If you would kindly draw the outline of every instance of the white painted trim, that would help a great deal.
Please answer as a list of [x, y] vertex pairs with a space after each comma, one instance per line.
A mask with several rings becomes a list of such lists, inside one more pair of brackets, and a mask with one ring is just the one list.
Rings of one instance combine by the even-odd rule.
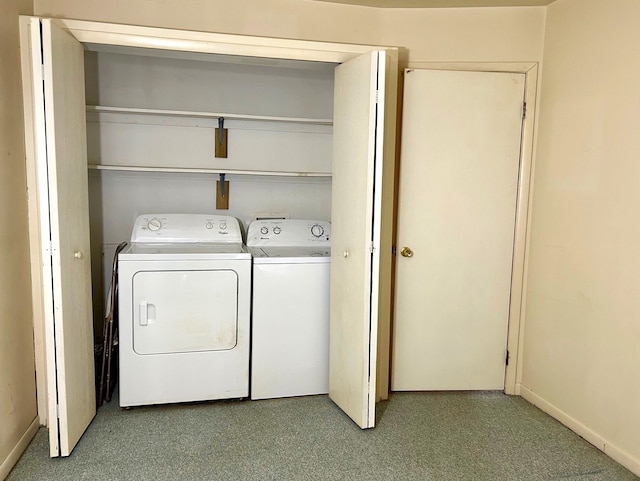
[[518, 384], [520, 395], [529, 402], [554, 418], [603, 452], [614, 460], [635, 474], [640, 476], [640, 460], [612, 443], [610, 441], [543, 398], [524, 385]]
[[11, 471], [18, 461], [39, 429], [40, 423], [37, 416], [32, 422], [11, 451], [7, 457], [0, 465], [0, 480], [6, 479]]
[[537, 66], [537, 62], [429, 62], [413, 61], [408, 63], [407, 68], [443, 70], [466, 71], [494, 72], [509, 73], [527, 73], [533, 68]]
[[505, 393], [514, 395], [521, 365], [521, 360], [524, 317], [523, 303], [524, 291], [526, 283], [526, 267], [530, 213], [531, 196], [533, 191], [531, 182], [533, 169], [534, 157], [535, 122], [537, 107], [538, 71], [538, 64], [533, 64], [525, 73], [525, 98], [527, 113], [523, 123], [521, 146], [521, 158], [518, 185], [518, 193], [512, 267], [512, 276], [507, 348], [510, 354], [510, 362], [506, 369], [505, 384]]
[[320, 42], [225, 34], [114, 24], [64, 19], [56, 19], [55, 22], [68, 31], [78, 40], [83, 43], [94, 43], [158, 49], [258, 57], [317, 61], [342, 63], [361, 54], [381, 48], [373, 46]]
[[521, 392], [522, 388], [522, 384], [520, 382], [516, 382], [515, 388], [514, 395], [518, 396], [522, 396]]
[[612, 444], [606, 442], [604, 452], [615, 461], [630, 471], [635, 475], [640, 476], [640, 459], [634, 457], [627, 452], [623, 450]]
[[529, 208], [532, 189], [532, 173], [534, 158], [535, 119], [537, 110], [538, 62], [471, 63], [423, 62], [409, 62], [408, 68], [517, 73], [525, 74], [525, 101], [527, 105], [527, 115], [523, 121], [521, 148], [521, 158], [518, 185], [518, 192], [512, 273], [507, 346], [510, 356], [509, 364], [506, 368], [504, 392], [509, 395], [516, 394], [521, 365], [521, 355], [524, 315], [523, 304], [524, 290], [526, 283], [526, 254], [528, 246], [528, 237], [530, 218]]

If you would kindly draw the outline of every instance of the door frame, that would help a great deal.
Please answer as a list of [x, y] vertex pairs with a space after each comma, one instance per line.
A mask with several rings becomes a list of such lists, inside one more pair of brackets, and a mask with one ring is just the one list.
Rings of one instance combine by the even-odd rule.
[[[528, 251], [531, 216], [530, 202], [533, 185], [534, 141], [538, 111], [537, 104], [539, 84], [539, 62], [500, 62], [484, 63], [466, 62], [462, 63], [450, 62], [409, 62], [400, 68], [443, 70], [513, 73], [525, 74], [525, 92], [526, 114], [523, 121], [520, 151], [520, 163], [518, 175], [515, 229], [508, 324], [507, 349], [510, 359], [506, 367], [504, 393], [510, 395], [519, 395], [522, 377], [522, 360], [526, 283]], [[397, 210], [398, 200], [400, 194], [398, 190], [399, 172], [402, 167], [402, 159], [399, 159], [399, 167], [396, 171], [395, 181], [396, 185], [395, 190], [396, 194], [394, 210]], [[394, 221], [394, 253], [398, 242], [397, 216]], [[395, 290], [396, 256], [394, 256], [393, 273]], [[402, 123], [401, 107], [398, 112], [398, 123]], [[400, 91], [403, 90], [404, 76], [402, 75]]]
[[[95, 44], [256, 57], [341, 63], [373, 50], [386, 50], [389, 59], [387, 67], [390, 72], [398, 72], [398, 49], [393, 47], [349, 44], [203, 32], [56, 18], [54, 22], [84, 44]], [[32, 81], [29, 49], [22, 49], [22, 60], [23, 96], [25, 108], [25, 136], [32, 285], [32, 299], [38, 415], [40, 424], [48, 426], [47, 378], [46, 374], [47, 366], [45, 347], [46, 332], [42, 286], [43, 268], [38, 220], [40, 216], [38, 201], [38, 185], [36, 179], [36, 167], [40, 152], [35, 142], [33, 93], [37, 90]], [[378, 378], [389, 379], [391, 316], [391, 304], [392, 236], [388, 235], [381, 238], [381, 261], [379, 285], [378, 344]], [[388, 75], [385, 91], [386, 98], [384, 152], [385, 164], [383, 192], [382, 226], [393, 224], [394, 170], [396, 151], [396, 121], [398, 86], [398, 75]], [[388, 382], [378, 382], [376, 399], [386, 399], [388, 395]], [[29, 39], [25, 37], [26, 28], [21, 28], [21, 45], [30, 45]], [[28, 25], [31, 19], [45, 17], [20, 16], [21, 25]]]

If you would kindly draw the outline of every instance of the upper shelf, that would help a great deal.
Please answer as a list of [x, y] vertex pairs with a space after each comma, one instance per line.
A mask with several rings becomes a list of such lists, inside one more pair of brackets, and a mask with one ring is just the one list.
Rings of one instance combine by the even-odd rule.
[[246, 120], [306, 124], [323, 125], [333, 125], [333, 119], [293, 117], [272, 116], [226, 113], [191, 111], [153, 109], [122, 107], [87, 105], [86, 108], [87, 112], [105, 113], [128, 114], [152, 116], [217, 119], [222, 118], [229, 120]]
[[332, 176], [331, 172], [308, 172], [286, 171], [248, 170], [196, 168], [182, 167], [158, 167], [96, 164], [92, 163], [87, 165], [89, 170], [96, 170], [130, 172], [165, 173], [181, 173], [214, 174], [247, 175], [263, 176], [286, 177], [306, 177], [329, 178]]

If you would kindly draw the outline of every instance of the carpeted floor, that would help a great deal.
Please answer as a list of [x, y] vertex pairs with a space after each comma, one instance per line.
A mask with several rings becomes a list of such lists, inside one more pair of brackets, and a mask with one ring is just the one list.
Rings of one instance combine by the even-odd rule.
[[516, 480], [635, 481], [639, 479], [569, 430], [519, 397], [510, 397], [500, 393], [394, 393], [390, 400], [378, 406], [378, 420], [376, 429], [361, 431], [326, 396], [258, 401], [221, 402], [123, 409], [117, 408], [117, 400], [103, 406], [70, 457], [49, 459], [47, 430], [41, 429], [9, 477], [8, 481], [40, 480], [131, 480], [135, 481], [194, 480], [286, 480], [411, 481], [512, 481]]

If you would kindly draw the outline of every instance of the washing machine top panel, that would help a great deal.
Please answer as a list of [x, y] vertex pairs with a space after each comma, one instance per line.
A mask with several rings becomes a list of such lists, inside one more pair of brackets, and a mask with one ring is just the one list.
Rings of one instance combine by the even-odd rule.
[[213, 259], [218, 260], [251, 260], [251, 255], [243, 244], [210, 243], [175, 243], [171, 244], [149, 243], [132, 243], [119, 254], [119, 261], [146, 260], [209, 260]]
[[328, 221], [285, 219], [272, 219], [270, 220], [257, 220], [250, 223], [247, 232], [247, 246], [252, 247], [265, 247], [290, 246], [320, 248], [324, 248], [328, 249], [330, 247], [331, 225]]
[[281, 263], [291, 264], [298, 263], [330, 263], [330, 259], [331, 251], [329, 247], [310, 247], [288, 246], [280, 246], [276, 247], [252, 247], [248, 248], [253, 257], [254, 264]]
[[166, 244], [170, 243], [237, 244], [242, 244], [242, 235], [238, 220], [231, 216], [203, 214], [144, 214], [137, 217], [132, 232], [131, 243], [155, 243]]

